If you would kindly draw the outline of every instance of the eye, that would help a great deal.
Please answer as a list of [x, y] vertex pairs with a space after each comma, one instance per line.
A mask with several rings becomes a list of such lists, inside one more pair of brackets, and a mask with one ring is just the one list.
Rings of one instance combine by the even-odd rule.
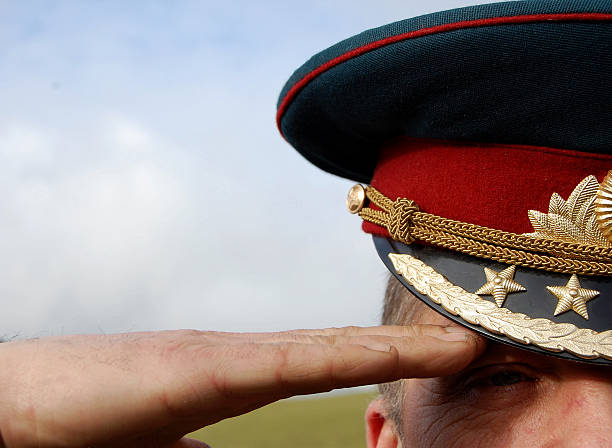
[[501, 371], [490, 376], [489, 379], [492, 385], [497, 386], [507, 386], [521, 382], [526, 381], [533, 381], [533, 379], [518, 371]]
[[464, 384], [467, 389], [475, 389], [496, 388], [500, 389], [517, 387], [524, 383], [533, 383], [537, 381], [537, 377], [530, 368], [523, 365], [515, 364], [503, 364], [499, 365], [492, 365], [479, 368], [473, 371], [468, 374]]

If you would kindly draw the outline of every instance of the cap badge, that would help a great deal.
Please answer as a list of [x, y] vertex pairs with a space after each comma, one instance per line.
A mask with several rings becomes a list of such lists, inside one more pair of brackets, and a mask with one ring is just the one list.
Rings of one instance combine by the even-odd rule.
[[611, 244], [612, 242], [612, 171], [609, 171], [603, 181], [597, 194], [595, 201], [595, 207], [594, 212], [597, 217], [597, 220], [602, 233]]
[[612, 247], [612, 171], [610, 171], [600, 186], [595, 176], [589, 176], [582, 180], [570, 195], [565, 202], [558, 193], [553, 193], [550, 200], [548, 214], [529, 209], [528, 215], [535, 232], [526, 235], [535, 238], [591, 245], [601, 247]]

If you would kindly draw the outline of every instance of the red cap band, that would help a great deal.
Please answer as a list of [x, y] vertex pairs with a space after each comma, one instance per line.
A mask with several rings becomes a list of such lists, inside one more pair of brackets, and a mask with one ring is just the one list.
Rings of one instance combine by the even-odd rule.
[[[608, 171], [612, 169], [612, 155], [588, 153], [566, 150], [515, 145], [485, 144], [404, 138], [391, 143], [382, 149], [371, 184], [379, 191], [392, 200], [402, 197], [414, 200], [422, 211], [447, 218], [516, 233], [525, 233], [534, 231], [528, 219], [528, 210], [547, 212], [551, 195], [555, 192], [566, 199], [580, 181], [589, 175], [595, 175], [600, 183]], [[364, 221], [363, 228], [365, 232], [388, 236], [386, 229]]]

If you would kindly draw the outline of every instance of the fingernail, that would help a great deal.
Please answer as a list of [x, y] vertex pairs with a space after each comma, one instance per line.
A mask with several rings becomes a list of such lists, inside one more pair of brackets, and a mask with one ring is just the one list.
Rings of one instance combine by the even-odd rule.
[[363, 344], [363, 346], [371, 350], [379, 351], [384, 352], [390, 352], [391, 350], [391, 344], [373, 342], [371, 343]]
[[445, 341], [458, 342], [463, 342], [467, 341], [470, 336], [470, 331], [465, 328], [458, 326], [448, 326], [444, 328], [445, 332], [436, 337]]

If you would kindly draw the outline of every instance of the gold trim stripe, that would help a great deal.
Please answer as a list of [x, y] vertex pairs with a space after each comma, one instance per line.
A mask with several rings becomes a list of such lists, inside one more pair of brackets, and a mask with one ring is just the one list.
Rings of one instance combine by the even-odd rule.
[[426, 296], [452, 314], [457, 315], [471, 324], [480, 326], [491, 332], [503, 335], [519, 343], [536, 346], [549, 351], [570, 353], [582, 358], [594, 359], [601, 358], [612, 360], [612, 330], [598, 332], [590, 329], [580, 328], [570, 323], [558, 323], [542, 318], [531, 318], [523, 314], [513, 312], [506, 308], [498, 308], [496, 304], [481, 298], [452, 283], [432, 268], [411, 255], [390, 253], [389, 257], [396, 271], [420, 293]]
[[612, 276], [612, 247], [606, 247], [563, 241], [540, 239], [448, 219], [422, 212], [413, 201], [403, 198], [393, 201], [372, 187], [366, 187], [366, 197], [382, 210], [364, 208], [359, 211], [359, 216], [364, 220], [386, 228], [393, 239], [408, 244], [414, 241], [420, 241], [463, 253], [504, 263], [542, 270], [572, 274]]

